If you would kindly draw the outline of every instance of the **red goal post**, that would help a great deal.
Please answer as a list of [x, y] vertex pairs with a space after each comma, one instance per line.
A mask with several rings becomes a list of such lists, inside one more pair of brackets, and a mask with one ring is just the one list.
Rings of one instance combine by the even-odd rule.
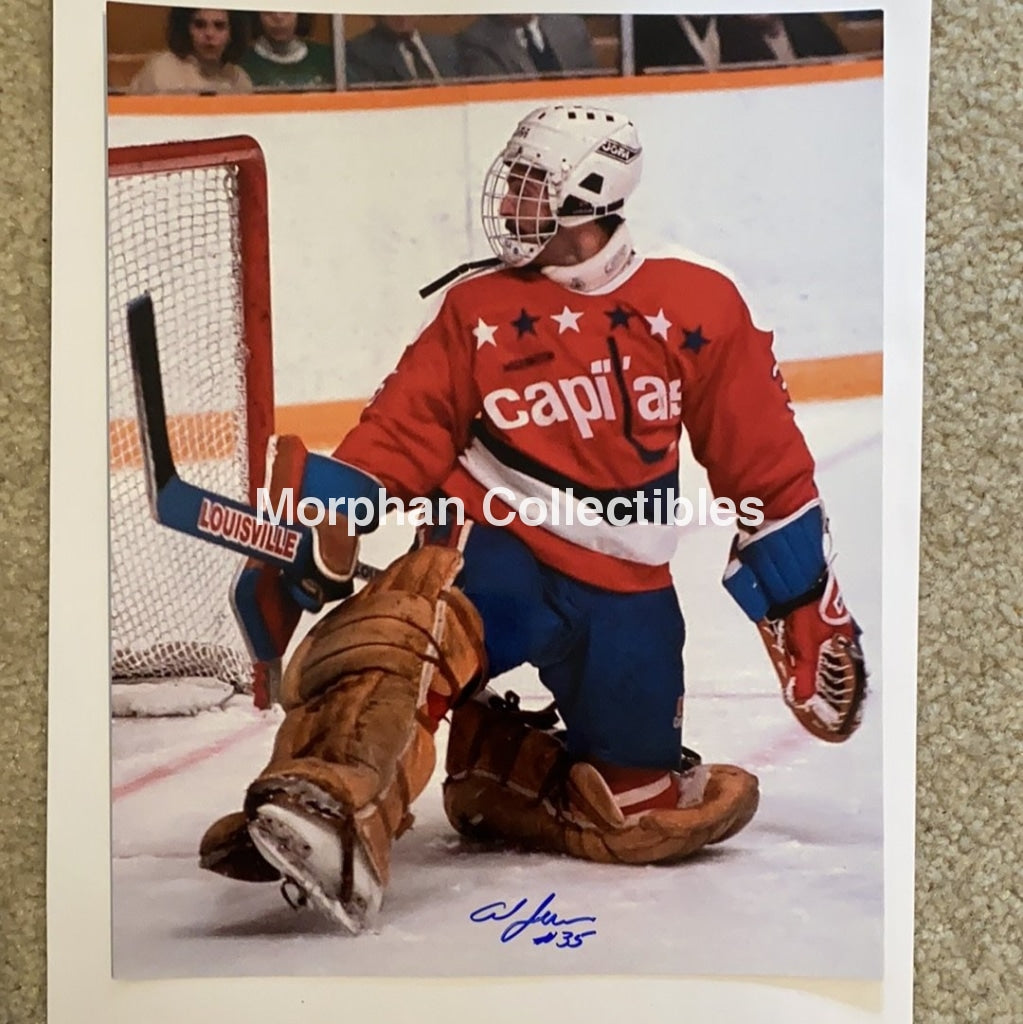
[[[142, 467], [126, 328], [126, 304], [144, 291], [152, 295], [158, 321], [171, 446], [182, 476], [254, 505], [263, 477], [266, 446], [274, 426], [274, 405], [266, 164], [258, 143], [246, 136], [225, 138], [112, 148], [108, 155], [108, 339], [111, 593], [111, 673], [115, 688], [115, 713], [139, 714], [140, 695], [157, 686], [163, 695], [183, 692], [181, 713], [196, 710], [181, 681], [221, 680], [220, 693], [253, 689], [259, 706], [267, 704], [262, 678], [255, 672], [230, 608], [228, 590], [240, 557], [158, 526], [150, 517]], [[175, 713], [173, 699], [156, 699], [159, 713]]]

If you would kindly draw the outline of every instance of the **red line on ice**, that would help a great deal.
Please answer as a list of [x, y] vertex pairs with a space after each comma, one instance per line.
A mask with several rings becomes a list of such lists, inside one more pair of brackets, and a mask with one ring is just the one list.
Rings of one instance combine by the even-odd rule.
[[112, 797], [114, 801], [134, 793], [152, 784], [180, 773], [219, 754], [243, 741], [267, 730], [268, 723], [261, 721], [251, 724], [204, 747], [196, 749], [151, 770], [112, 789]]

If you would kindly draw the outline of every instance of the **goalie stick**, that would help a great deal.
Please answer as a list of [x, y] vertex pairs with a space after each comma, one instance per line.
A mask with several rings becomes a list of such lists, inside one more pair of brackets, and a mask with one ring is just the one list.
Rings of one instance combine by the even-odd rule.
[[[153, 302], [148, 292], [130, 301], [127, 312], [129, 341], [147, 492], [152, 516], [160, 524], [206, 542], [227, 548], [285, 570], [297, 578], [316, 574], [312, 556], [312, 529], [302, 524], [274, 524], [259, 516], [252, 506], [182, 480], [178, 473], [171, 449], [159, 357]], [[380, 572], [374, 567], [358, 561], [354, 573], [355, 578], [370, 580]]]

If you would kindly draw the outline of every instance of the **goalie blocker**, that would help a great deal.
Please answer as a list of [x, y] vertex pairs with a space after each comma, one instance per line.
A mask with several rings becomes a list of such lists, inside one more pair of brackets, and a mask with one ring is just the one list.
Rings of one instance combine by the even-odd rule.
[[[233, 580], [230, 596], [233, 610], [252, 659], [270, 668], [271, 681], [279, 678], [281, 660], [303, 610], [318, 610], [327, 601], [351, 595], [353, 577], [371, 578], [376, 571], [356, 561], [357, 540], [344, 529], [322, 533], [298, 523], [272, 524], [259, 521], [255, 507], [180, 478], [171, 447], [152, 296], [145, 292], [127, 305], [127, 327], [146, 489], [153, 518], [163, 526], [247, 556]], [[269, 439], [266, 476], [271, 495], [277, 499], [283, 487], [297, 488], [300, 495], [349, 493], [354, 498], [372, 489], [376, 482], [338, 461], [309, 454], [297, 436]]]

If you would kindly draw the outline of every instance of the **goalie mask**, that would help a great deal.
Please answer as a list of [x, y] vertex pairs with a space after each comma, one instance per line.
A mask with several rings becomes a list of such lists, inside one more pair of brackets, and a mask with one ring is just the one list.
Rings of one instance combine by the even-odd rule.
[[634, 124], [621, 114], [581, 105], [556, 105], [536, 109], [524, 118], [486, 174], [482, 196], [482, 221], [489, 242], [497, 257], [508, 266], [523, 266], [537, 257], [561, 226], [576, 226], [619, 211], [638, 183], [642, 165], [642, 150]]

